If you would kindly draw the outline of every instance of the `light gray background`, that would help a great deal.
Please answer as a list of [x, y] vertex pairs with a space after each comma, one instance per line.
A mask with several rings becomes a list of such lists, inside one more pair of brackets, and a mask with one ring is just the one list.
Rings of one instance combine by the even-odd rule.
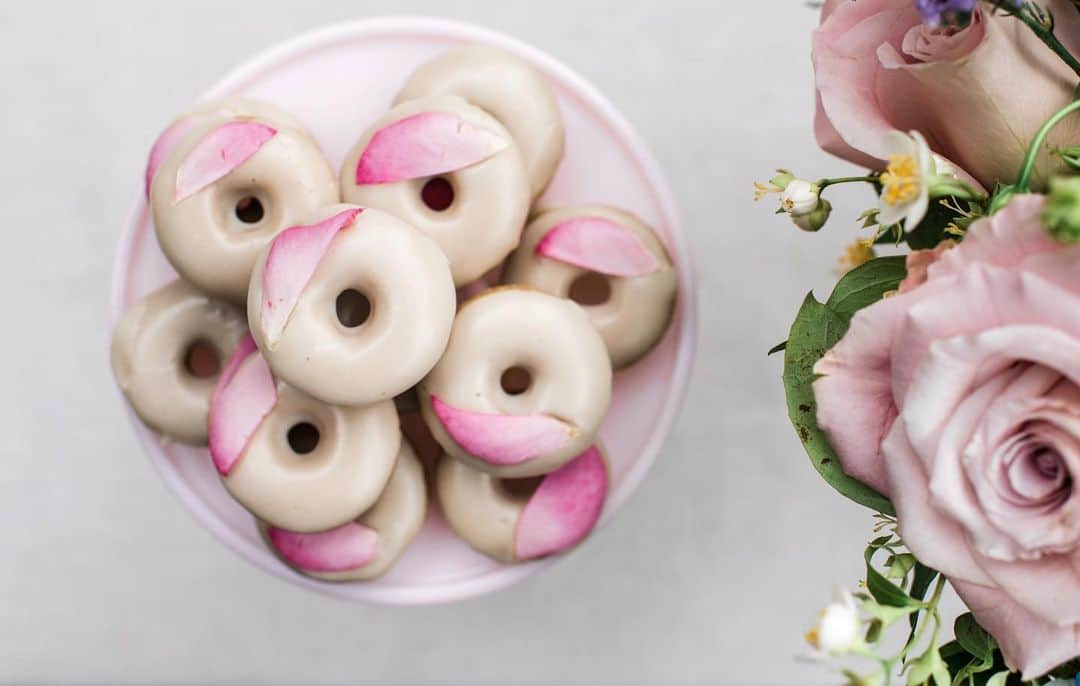
[[[417, 684], [628, 683], [788, 684], [839, 681], [821, 668], [793, 662], [804, 632], [835, 582], [853, 586], [871, 523], [868, 513], [834, 496], [814, 474], [785, 418], [778, 359], [764, 353], [782, 338], [808, 288], [828, 289], [835, 255], [854, 236], [856, 211], [872, 200], [863, 190], [840, 189], [834, 223], [822, 236], [802, 235], [768, 207], [751, 203], [751, 182], [783, 164], [811, 176], [849, 171], [817, 150], [812, 140], [809, 34], [817, 15], [798, 0], [598, 0], [523, 2], [516, 0], [344, 0], [333, 2], [12, 2], [0, 3], [0, 215], [3, 240], [0, 366], [5, 380], [0, 441], [0, 680], [82, 682], [355, 682]], [[701, 354], [685, 410], [654, 471], [617, 519], [568, 560], [517, 588], [461, 604], [415, 609], [368, 607], [322, 598], [261, 574], [215, 541], [173, 498], [141, 454], [123, 415], [107, 364], [107, 296], [112, 256], [148, 147], [160, 128], [227, 68], [297, 32], [345, 19], [388, 13], [437, 14], [476, 22], [522, 37], [570, 64], [604, 91], [639, 129], [668, 173], [697, 255], [703, 297]]]

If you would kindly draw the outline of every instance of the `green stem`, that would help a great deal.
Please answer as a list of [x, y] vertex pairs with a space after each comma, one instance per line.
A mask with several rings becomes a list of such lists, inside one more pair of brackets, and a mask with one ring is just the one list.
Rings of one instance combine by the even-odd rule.
[[1080, 60], [1073, 56], [1055, 35], [1052, 28], [1045, 25], [1032, 11], [1028, 4], [1018, 8], [1004, 4], [1004, 0], [986, 0], [993, 6], [1011, 16], [1015, 17], [1024, 23], [1035, 33], [1038, 38], [1067, 64], [1076, 74], [1080, 77]]
[[1080, 100], [1076, 100], [1067, 105], [1057, 112], [1039, 129], [1032, 142], [1022, 167], [1021, 172], [1015, 187], [1017, 193], [1024, 193], [1030, 190], [1031, 179], [1039, 153], [1048, 135], [1055, 126], [1068, 116], [1080, 109]]
[[869, 175], [867, 176], [856, 176], [844, 177], [826, 178], [818, 180], [815, 184], [821, 191], [830, 186], [849, 183], [860, 183], [858, 182], [873, 183], [879, 178], [875, 175]]

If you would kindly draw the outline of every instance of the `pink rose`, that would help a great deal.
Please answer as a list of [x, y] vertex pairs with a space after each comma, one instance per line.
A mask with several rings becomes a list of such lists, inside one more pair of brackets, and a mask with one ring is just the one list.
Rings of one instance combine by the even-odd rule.
[[1080, 489], [1080, 415], [1080, 245], [1066, 246], [1053, 241], [1040, 222], [1045, 196], [1018, 196], [998, 215], [974, 223], [961, 245], [943, 252], [926, 270], [925, 282], [856, 313], [848, 333], [815, 366], [818, 420], [848, 474], [879, 489], [894, 501], [904, 543], [925, 563], [948, 576], [984, 626], [996, 636], [1009, 663], [1031, 679], [1080, 653]]
[[[896, 129], [920, 131], [935, 150], [990, 189], [996, 181], [1014, 182], [1034, 133], [1053, 113], [1070, 102], [1078, 77], [1019, 20], [978, 9], [969, 27], [959, 30], [924, 26], [912, 0], [830, 0], [825, 5], [820, 26], [813, 35], [813, 57], [818, 99], [815, 132], [822, 149], [872, 169], [883, 168], [885, 132]], [[1069, 0], [1043, 0], [1040, 4], [1054, 12], [1057, 36], [1076, 54], [1080, 45], [1080, 14]], [[1080, 118], [1070, 118], [1051, 134], [1051, 144], [1080, 139]], [[1039, 185], [1045, 183], [1052, 162], [1045, 152], [1034, 177]]]

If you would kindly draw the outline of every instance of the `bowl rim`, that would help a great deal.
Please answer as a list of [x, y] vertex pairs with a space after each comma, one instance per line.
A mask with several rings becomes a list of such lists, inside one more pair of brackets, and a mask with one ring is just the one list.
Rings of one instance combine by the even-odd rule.
[[[675, 253], [679, 281], [680, 336], [668, 392], [652, 433], [623, 479], [622, 487], [610, 498], [598, 527], [604, 524], [636, 491], [661, 452], [685, 399], [698, 348], [700, 319], [697, 275], [688, 238], [683, 231], [674, 196], [657, 160], [634, 127], [602, 93], [571, 68], [541, 50], [507, 34], [473, 24], [444, 18], [406, 15], [373, 17], [339, 22], [296, 35], [255, 54], [232, 69], [200, 97], [200, 101], [226, 96], [256, 75], [275, 68], [310, 51], [340, 42], [387, 35], [409, 35], [490, 44], [518, 55], [554, 77], [597, 112], [640, 165], [669, 229], [667, 244]], [[496, 573], [430, 587], [364, 587], [372, 591], [366, 594], [349, 584], [351, 593], [344, 593], [341, 585], [304, 577], [283, 565], [265, 565], [259, 559], [263, 551], [256, 544], [224, 524], [159, 455], [158, 437], [141, 423], [125, 401], [124, 406], [139, 441], [161, 478], [197, 520], [227, 547], [253, 565], [278, 578], [338, 599], [404, 606], [454, 602], [507, 588], [569, 556], [562, 555], [502, 568]], [[114, 329], [123, 312], [130, 265], [138, 228], [148, 211], [141, 181], [114, 255], [110, 300], [110, 326]]]

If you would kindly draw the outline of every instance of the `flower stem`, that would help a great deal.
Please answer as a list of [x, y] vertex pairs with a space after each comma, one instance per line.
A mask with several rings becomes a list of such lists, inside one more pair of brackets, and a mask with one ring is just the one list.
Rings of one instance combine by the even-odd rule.
[[821, 190], [833, 185], [837, 185], [849, 183], [872, 183], [876, 182], [878, 177], [875, 175], [870, 175], [866, 176], [855, 176], [828, 178], [820, 179], [814, 183]]
[[1041, 17], [1035, 14], [1030, 5], [1026, 3], [1018, 8], [1007, 4], [1005, 0], [987, 0], [991, 5], [1009, 15], [1017, 18], [1029, 27], [1039, 39], [1066, 63], [1076, 74], [1080, 77], [1080, 62], [1060, 41], [1054, 33], [1052, 26], [1048, 26]]
[[1055, 126], [1068, 116], [1080, 109], [1080, 100], [1076, 100], [1065, 106], [1051, 117], [1039, 130], [1034, 137], [1023, 164], [1020, 175], [1015, 186], [1017, 193], [1024, 193], [1029, 191], [1034, 168], [1040, 151], [1048, 135]]

